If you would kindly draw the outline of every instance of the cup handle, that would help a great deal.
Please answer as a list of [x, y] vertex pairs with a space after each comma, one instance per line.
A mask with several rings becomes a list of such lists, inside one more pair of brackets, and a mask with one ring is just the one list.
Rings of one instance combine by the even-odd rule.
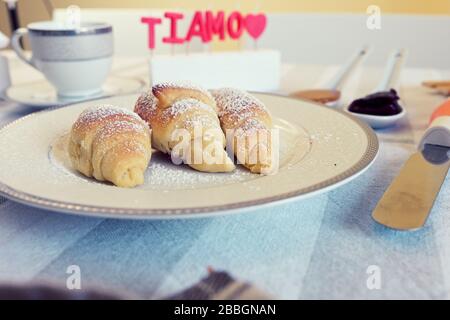
[[19, 28], [14, 32], [12, 37], [11, 40], [11, 46], [12, 48], [20, 59], [31, 66], [37, 69], [36, 65], [33, 63], [32, 59], [29, 58], [25, 55], [21, 45], [20, 40], [24, 35], [28, 34], [28, 30], [25, 28]]

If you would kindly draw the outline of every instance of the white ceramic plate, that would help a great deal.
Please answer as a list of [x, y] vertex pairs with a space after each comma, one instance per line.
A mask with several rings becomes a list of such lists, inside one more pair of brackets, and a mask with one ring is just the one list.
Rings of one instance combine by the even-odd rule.
[[137, 95], [129, 95], [86, 102], [41, 112], [22, 118], [0, 130], [0, 193], [13, 200], [43, 208], [86, 215], [128, 218], [170, 218], [201, 217], [207, 215], [228, 213], [258, 206], [269, 205], [282, 201], [298, 199], [336, 187], [347, 182], [368, 168], [375, 158], [378, 150], [378, 140], [373, 131], [365, 124], [344, 113], [316, 104], [274, 95], [256, 94], [264, 102], [272, 113], [276, 127], [280, 129], [280, 169], [276, 175], [266, 176], [252, 174], [240, 167], [234, 173], [201, 173], [184, 166], [174, 166], [168, 157], [158, 152], [154, 153], [146, 175], [146, 184], [133, 189], [123, 189], [87, 178], [72, 170], [66, 152], [66, 139], [72, 124], [85, 108], [93, 105], [108, 104], [133, 108]]
[[109, 76], [102, 87], [102, 92], [94, 96], [88, 96], [69, 98], [63, 98], [58, 96], [56, 90], [49, 82], [44, 79], [43, 80], [26, 83], [9, 87], [5, 93], [5, 98], [7, 99], [21, 104], [40, 109], [49, 107], [58, 106], [95, 99], [107, 97], [124, 94], [128, 94], [138, 92], [145, 86], [145, 82], [136, 78], [129, 78], [123, 77]]

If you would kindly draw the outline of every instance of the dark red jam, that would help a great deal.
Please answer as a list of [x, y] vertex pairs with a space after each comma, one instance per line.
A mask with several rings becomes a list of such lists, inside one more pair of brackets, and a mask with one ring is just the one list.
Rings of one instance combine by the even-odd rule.
[[348, 110], [352, 112], [371, 115], [386, 116], [399, 114], [402, 110], [401, 106], [398, 103], [399, 97], [394, 89], [390, 89], [389, 91], [378, 92], [371, 94], [367, 96], [353, 101], [350, 105]]

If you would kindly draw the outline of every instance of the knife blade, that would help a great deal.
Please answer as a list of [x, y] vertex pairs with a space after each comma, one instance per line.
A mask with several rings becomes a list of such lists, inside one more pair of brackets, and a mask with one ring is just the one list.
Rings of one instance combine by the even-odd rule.
[[430, 121], [430, 125], [423, 135], [417, 152], [410, 157], [401, 169], [399, 174], [393, 181], [384, 194], [372, 213], [373, 219], [379, 223], [391, 228], [401, 230], [411, 230], [420, 228], [424, 225], [429, 215], [450, 167], [450, 100], [449, 99], [433, 112]]
[[423, 150], [415, 153], [409, 158], [402, 168], [399, 174], [386, 191], [374, 211], [372, 215], [375, 220], [380, 223], [391, 228], [402, 230], [412, 230], [422, 227], [425, 223], [430, 213], [436, 198], [444, 181], [450, 166], [450, 148], [444, 146], [429, 144], [425, 144]]

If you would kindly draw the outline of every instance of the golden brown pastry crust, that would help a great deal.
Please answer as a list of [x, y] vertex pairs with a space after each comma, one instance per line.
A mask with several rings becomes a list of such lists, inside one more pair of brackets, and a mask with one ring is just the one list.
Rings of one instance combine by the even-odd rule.
[[111, 106], [101, 106], [83, 111], [72, 127], [69, 144], [69, 154], [74, 168], [83, 174], [101, 181], [107, 180], [120, 187], [132, 187], [144, 183], [144, 173], [150, 160], [151, 152], [150, 131], [148, 125], [134, 113], [128, 110]]
[[[161, 151], [173, 155], [174, 148], [181, 142], [174, 137], [176, 129], [185, 129], [191, 137], [190, 146], [191, 155], [188, 162], [185, 158], [183, 161], [196, 170], [208, 172], [228, 172], [234, 170], [235, 166], [224, 150], [226, 140], [220, 126], [213, 97], [206, 91], [190, 86], [184, 87], [180, 85], [160, 84], [152, 88], [153, 95], [148, 92], [141, 95], [136, 103], [135, 110], [152, 128], [152, 146]], [[210, 156], [210, 148], [215, 148], [213, 154], [222, 159], [216, 163], [206, 161], [194, 162], [194, 152]], [[193, 138], [200, 136], [200, 143], [194, 144]]]
[[233, 139], [232, 147], [238, 161], [246, 167], [252, 172], [257, 173], [269, 174], [274, 172], [278, 165], [277, 158], [272, 151], [278, 151], [273, 149], [272, 120], [269, 112], [263, 103], [250, 94], [240, 90], [229, 88], [223, 88], [211, 91], [216, 102], [220, 123], [222, 128], [226, 133], [228, 138]]
[[179, 100], [192, 98], [200, 101], [207, 105], [211, 106], [215, 110], [216, 107], [214, 99], [208, 91], [200, 87], [193, 85], [189, 84], [177, 83], [162, 83], [153, 86], [152, 91], [153, 95], [158, 99], [158, 108], [164, 109], [171, 105], [175, 102]]

